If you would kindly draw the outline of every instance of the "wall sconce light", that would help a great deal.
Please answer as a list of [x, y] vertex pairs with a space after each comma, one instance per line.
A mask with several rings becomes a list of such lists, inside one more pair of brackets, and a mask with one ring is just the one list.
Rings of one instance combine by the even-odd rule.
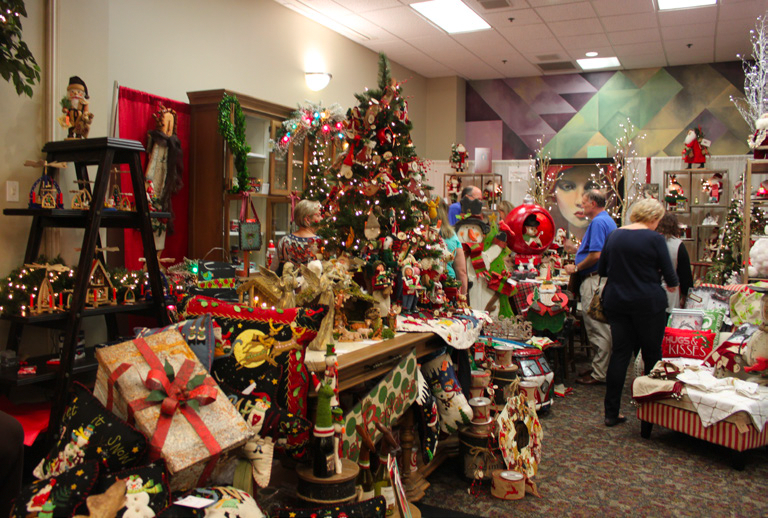
[[329, 83], [332, 77], [331, 73], [321, 72], [305, 72], [305, 80], [307, 85], [310, 90], [315, 91], [319, 91], [325, 88]]

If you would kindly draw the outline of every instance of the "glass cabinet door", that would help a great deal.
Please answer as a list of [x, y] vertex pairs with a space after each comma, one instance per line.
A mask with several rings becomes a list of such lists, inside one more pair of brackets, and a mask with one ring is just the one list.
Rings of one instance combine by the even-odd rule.
[[269, 238], [273, 240], [276, 246], [281, 238], [291, 233], [290, 212], [291, 206], [289, 202], [282, 202], [270, 201], [271, 234]]
[[306, 140], [303, 146], [292, 146], [291, 182], [290, 189], [292, 191], [298, 191], [300, 194], [304, 189], [304, 177], [307, 157], [306, 155], [307, 151]]
[[[288, 152], [283, 156], [278, 156], [274, 151], [270, 153], [272, 166], [270, 186], [268, 194], [289, 194], [289, 181], [290, 165], [289, 158], [292, 158], [292, 146], [289, 146]], [[278, 121], [272, 121], [271, 134], [272, 139], [275, 139], [277, 130], [282, 124]]]

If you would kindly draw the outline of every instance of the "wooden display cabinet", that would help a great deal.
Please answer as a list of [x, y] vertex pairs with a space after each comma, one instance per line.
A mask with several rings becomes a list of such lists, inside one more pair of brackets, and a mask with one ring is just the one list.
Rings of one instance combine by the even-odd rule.
[[[295, 151], [292, 145], [283, 159], [269, 151], [269, 141], [286, 118], [294, 111], [290, 108], [222, 89], [187, 93], [191, 107], [190, 166], [189, 182], [190, 186], [189, 253], [191, 258], [227, 261], [232, 253], [239, 254], [239, 234], [232, 222], [239, 219], [242, 195], [229, 193], [237, 178], [233, 158], [218, 130], [218, 105], [225, 94], [236, 96], [246, 117], [246, 139], [251, 148], [248, 158], [249, 177], [262, 181], [260, 191], [249, 194], [262, 225], [262, 246], [259, 251], [250, 253], [250, 263], [264, 264], [268, 242], [290, 232], [288, 217], [283, 217], [286, 205], [290, 207], [286, 196], [293, 190], [302, 191], [307, 161], [305, 145]], [[249, 217], [253, 218], [249, 205]]]
[[[692, 262], [711, 262], [719, 245], [716, 240], [720, 225], [724, 224], [730, 200], [729, 194], [728, 171], [724, 170], [696, 169], [684, 169], [680, 170], [665, 171], [661, 197], [665, 202], [666, 209], [677, 216], [680, 224], [686, 227], [681, 238]], [[670, 201], [671, 187], [673, 176], [687, 200], [674, 202]], [[714, 189], [709, 181], [717, 175], [721, 176], [720, 185]]]
[[[768, 175], [768, 159], [749, 159], [747, 163], [743, 184], [743, 216], [742, 257], [744, 265], [749, 265], [750, 257], [750, 252], [752, 241], [757, 238], [757, 234], [762, 234], [765, 229], [754, 229], [752, 226], [751, 215], [751, 208], [754, 206], [762, 208], [768, 206], [768, 196], [764, 195], [765, 190], [763, 184], [766, 180], [766, 175]], [[750, 278], [748, 272], [748, 268], [744, 267], [743, 280], [745, 284], [755, 280]]]

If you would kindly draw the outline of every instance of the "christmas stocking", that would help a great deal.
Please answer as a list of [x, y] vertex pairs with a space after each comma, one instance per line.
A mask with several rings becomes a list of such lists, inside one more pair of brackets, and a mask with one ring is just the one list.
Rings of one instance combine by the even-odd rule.
[[441, 430], [448, 433], [453, 433], [457, 431], [460, 424], [470, 424], [473, 413], [463, 393], [449, 356], [445, 352], [445, 348], [425, 358], [425, 362], [422, 367], [422, 372], [430, 387], [431, 392], [436, 397]]
[[425, 379], [420, 369], [417, 369], [417, 389], [418, 391], [415, 402], [417, 410], [417, 416], [419, 427], [419, 435], [423, 459], [425, 464], [431, 461], [434, 456], [437, 445], [439, 432], [438, 425], [438, 412], [436, 402]]

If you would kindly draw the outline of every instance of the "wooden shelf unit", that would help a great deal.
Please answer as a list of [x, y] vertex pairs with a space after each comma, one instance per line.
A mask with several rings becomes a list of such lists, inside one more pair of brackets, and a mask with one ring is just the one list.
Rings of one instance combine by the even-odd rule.
[[743, 184], [743, 224], [742, 257], [744, 266], [743, 279], [744, 283], [753, 282], [749, 277], [748, 271], [750, 247], [750, 243], [752, 235], [751, 220], [751, 211], [752, 205], [759, 206], [764, 204], [768, 205], [768, 199], [753, 199], [751, 191], [753, 175], [764, 175], [768, 174], [768, 159], [749, 159], [746, 166]]

